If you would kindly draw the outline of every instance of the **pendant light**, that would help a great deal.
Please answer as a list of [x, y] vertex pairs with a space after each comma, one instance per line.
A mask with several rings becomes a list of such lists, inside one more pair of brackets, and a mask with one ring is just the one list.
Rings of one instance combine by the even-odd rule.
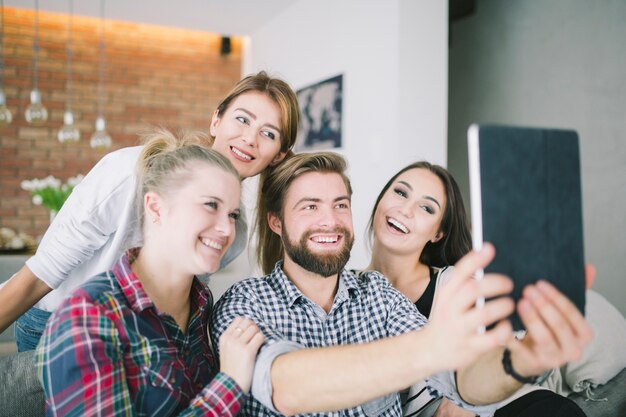
[[103, 112], [104, 96], [104, 54], [105, 50], [104, 37], [104, 4], [105, 0], [100, 0], [100, 8], [101, 16], [99, 42], [99, 71], [98, 94], [98, 111], [95, 126], [96, 130], [91, 137], [90, 142], [90, 146], [95, 149], [105, 149], [111, 147], [113, 141], [106, 131], [106, 126]]
[[38, 20], [39, 12], [39, 0], [35, 0], [35, 28], [33, 46], [34, 53], [33, 60], [33, 88], [30, 94], [30, 99], [31, 103], [25, 111], [25, 115], [26, 121], [30, 124], [40, 124], [46, 121], [48, 117], [47, 109], [44, 107], [41, 101], [41, 94], [38, 88], [38, 55], [39, 51], [38, 34], [39, 24]]
[[3, 47], [4, 25], [4, 1], [0, 0], [0, 5], [1, 9], [0, 16], [0, 128], [9, 125], [12, 121], [12, 115], [10, 111], [6, 105], [6, 97], [3, 90], [3, 73], [4, 69], [3, 56]]
[[68, 29], [67, 52], [67, 70], [66, 93], [66, 108], [64, 114], [64, 125], [58, 132], [58, 140], [63, 143], [70, 143], [80, 141], [80, 132], [74, 124], [74, 117], [71, 109], [72, 99], [72, 67], [73, 53], [72, 46], [73, 24], [73, 0], [69, 0], [69, 16]]

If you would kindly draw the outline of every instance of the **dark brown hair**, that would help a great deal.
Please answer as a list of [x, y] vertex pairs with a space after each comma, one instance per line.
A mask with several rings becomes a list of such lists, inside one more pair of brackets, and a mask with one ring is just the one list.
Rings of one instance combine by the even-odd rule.
[[406, 166], [394, 175], [385, 185], [377, 197], [367, 228], [368, 235], [372, 238], [374, 233], [373, 224], [375, 214], [382, 197], [400, 175], [409, 170], [416, 169], [424, 169], [434, 174], [440, 179], [444, 186], [446, 197], [445, 211], [441, 221], [440, 230], [445, 235], [435, 243], [427, 242], [420, 257], [420, 261], [426, 265], [442, 267], [456, 263], [459, 259], [471, 250], [471, 237], [470, 228], [461, 193], [457, 183], [449, 172], [443, 167], [424, 161], [419, 161]]

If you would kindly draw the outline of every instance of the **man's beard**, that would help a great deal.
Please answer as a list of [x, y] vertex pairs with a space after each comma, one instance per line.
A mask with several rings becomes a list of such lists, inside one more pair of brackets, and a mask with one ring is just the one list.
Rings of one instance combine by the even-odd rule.
[[[330, 231], [307, 231], [301, 238], [299, 242], [292, 242], [283, 224], [283, 231], [282, 242], [286, 252], [290, 259], [298, 265], [306, 270], [324, 277], [329, 277], [334, 275], [343, 269], [349, 259], [351, 250], [353, 243], [353, 235], [346, 228], [338, 227]], [[337, 252], [323, 255], [312, 252], [307, 245], [311, 236], [320, 233], [335, 233], [343, 235], [343, 244]]]

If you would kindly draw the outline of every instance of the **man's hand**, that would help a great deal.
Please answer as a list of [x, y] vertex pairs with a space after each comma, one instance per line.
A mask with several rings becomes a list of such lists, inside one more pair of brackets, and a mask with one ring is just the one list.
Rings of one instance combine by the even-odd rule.
[[566, 363], [581, 358], [584, 347], [591, 341], [593, 334], [591, 328], [583, 316], [573, 303], [553, 286], [545, 281], [540, 281], [524, 288], [522, 296], [517, 307], [518, 313], [527, 330], [526, 336], [522, 342], [514, 339], [507, 345], [510, 350], [513, 368], [522, 376], [528, 376], [539, 375], [551, 369], [560, 367]]
[[[457, 369], [472, 363], [482, 354], [498, 346], [504, 345], [511, 337], [512, 329], [510, 323], [505, 318], [513, 312], [514, 304], [509, 297], [498, 297], [509, 293], [513, 287], [511, 280], [501, 275], [487, 274], [484, 279], [477, 281], [472, 277], [478, 269], [483, 268], [492, 260], [495, 252], [492, 245], [486, 244], [481, 251], [468, 253], [456, 265], [453, 278], [441, 289], [427, 325], [423, 331], [428, 332], [431, 337], [432, 360], [439, 370]], [[497, 297], [487, 302], [480, 308], [476, 308], [476, 299]], [[498, 321], [501, 321], [492, 329], [481, 334], [478, 330]]]

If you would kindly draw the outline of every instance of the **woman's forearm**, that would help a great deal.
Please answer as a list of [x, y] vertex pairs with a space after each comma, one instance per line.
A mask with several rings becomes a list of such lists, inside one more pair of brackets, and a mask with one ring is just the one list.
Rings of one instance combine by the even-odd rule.
[[25, 265], [0, 289], [0, 333], [5, 330], [19, 317], [52, 290], [42, 281]]

